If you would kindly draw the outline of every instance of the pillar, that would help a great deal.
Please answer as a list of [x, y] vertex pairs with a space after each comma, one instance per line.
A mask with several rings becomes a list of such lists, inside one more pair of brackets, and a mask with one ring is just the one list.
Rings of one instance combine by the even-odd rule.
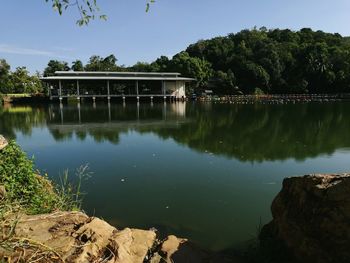
[[76, 84], [77, 86], [77, 100], [81, 99], [80, 98], [80, 92], [79, 81], [78, 79]]
[[59, 97], [63, 96], [62, 95], [62, 84], [60, 79], [59, 81]]
[[78, 115], [79, 125], [81, 122], [81, 113], [80, 102], [78, 102], [77, 107], [78, 111]]
[[163, 79], [162, 82], [162, 94], [165, 95], [166, 93], [165, 87], [165, 83]]
[[110, 100], [110, 83], [108, 79], [107, 82], [107, 99]]
[[139, 95], [139, 84], [137, 79], [135, 83], [136, 95]]

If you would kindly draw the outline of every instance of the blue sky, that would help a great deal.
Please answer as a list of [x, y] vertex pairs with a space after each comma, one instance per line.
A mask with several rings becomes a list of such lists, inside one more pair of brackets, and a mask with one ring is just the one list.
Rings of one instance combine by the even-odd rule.
[[102, 13], [108, 16], [108, 21], [93, 21], [88, 27], [80, 27], [75, 25], [78, 14], [74, 7], [62, 16], [54, 13], [50, 5], [43, 0], [4, 0], [0, 8], [0, 58], [5, 58], [11, 65], [12, 69], [18, 66], [26, 66], [32, 73], [36, 70], [43, 70], [49, 59], [58, 59], [70, 62], [76, 59], [80, 59], [85, 63], [92, 54], [104, 56], [114, 53], [118, 59], [118, 64], [132, 65], [138, 61], [150, 62], [161, 55], [171, 56], [184, 49], [190, 44], [200, 39], [204, 39], [239, 31], [243, 29], [264, 26], [268, 28], [289, 28], [295, 30], [305, 27], [332, 32], [337, 32], [343, 35], [350, 35], [350, 0], [158, 0], [151, 8], [150, 13], [145, 13], [145, 0], [98, 0]]

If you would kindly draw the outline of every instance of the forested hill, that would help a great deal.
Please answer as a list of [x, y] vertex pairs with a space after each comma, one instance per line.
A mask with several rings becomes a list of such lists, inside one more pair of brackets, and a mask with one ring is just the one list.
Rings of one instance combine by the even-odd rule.
[[260, 89], [265, 93], [323, 93], [350, 92], [350, 38], [335, 34], [326, 33], [309, 29], [303, 29], [297, 32], [289, 30], [268, 30], [264, 29], [244, 30], [236, 34], [230, 34], [225, 37], [219, 37], [208, 40], [203, 40], [189, 46], [186, 51], [190, 56], [205, 60], [211, 64], [212, 74], [211, 79], [216, 80], [216, 91], [223, 94], [236, 92], [241, 93], [254, 93]]
[[[201, 40], [171, 58], [162, 56], [151, 63], [139, 62], [132, 66], [128, 67], [117, 65], [117, 59], [113, 54], [104, 58], [96, 55], [92, 55], [85, 66], [80, 60], [73, 61], [71, 68], [65, 61], [50, 60], [43, 75], [52, 75], [56, 70], [93, 71], [154, 71], [162, 72], [166, 71], [179, 72], [184, 76], [196, 78], [196, 82], [191, 85], [198, 91], [205, 89], [212, 89], [217, 94], [246, 94], [263, 93], [267, 94], [300, 93], [350, 93], [350, 37], [343, 37], [338, 34], [331, 34], [306, 28], [299, 31], [260, 28], [260, 29], [244, 30], [240, 32], [207, 40]], [[35, 92], [43, 89], [35, 75], [33, 81], [24, 68], [17, 68], [15, 72], [10, 72], [10, 68], [5, 60], [0, 60], [0, 93]], [[34, 88], [27, 89], [37, 83]]]
[[177, 71], [188, 77], [194, 77], [198, 80], [197, 87], [210, 88], [219, 94], [286, 93], [350, 93], [350, 37], [343, 37], [338, 34], [332, 34], [305, 28], [298, 31], [260, 28], [260, 29], [244, 30], [238, 33], [206, 40], [201, 40], [191, 45], [184, 51], [176, 55], [170, 60], [165, 57], [161, 57], [151, 64], [143, 63], [136, 64], [132, 69], [154, 71], [162, 70], [169, 71]]

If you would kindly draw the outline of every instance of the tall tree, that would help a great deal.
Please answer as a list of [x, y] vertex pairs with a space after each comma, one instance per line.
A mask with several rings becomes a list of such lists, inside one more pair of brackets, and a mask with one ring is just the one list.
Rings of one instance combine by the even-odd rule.
[[10, 93], [12, 89], [12, 86], [10, 80], [10, 66], [5, 59], [0, 59], [0, 93]]
[[44, 71], [44, 76], [48, 76], [52, 75], [57, 71], [69, 71], [70, 69], [67, 62], [55, 60], [50, 60], [48, 63], [48, 64]]
[[96, 55], [92, 55], [94, 56], [91, 56], [88, 63], [86, 64], [85, 69], [87, 71], [118, 71], [119, 68], [116, 63], [117, 61], [116, 57], [114, 55], [110, 55], [104, 58]]
[[205, 87], [212, 74], [211, 64], [209, 62], [202, 58], [191, 57], [187, 52], [181, 52], [174, 56], [170, 63], [169, 69], [175, 72], [178, 72], [185, 76], [192, 77], [196, 79], [196, 87]]
[[11, 74], [11, 82], [13, 86], [13, 88], [12, 92], [15, 93], [28, 93], [32, 94], [35, 93], [42, 92], [42, 86], [41, 82], [37, 76], [31, 76], [26, 68], [27, 67], [17, 67], [15, 71]]
[[77, 60], [73, 62], [72, 65], [71, 69], [74, 71], [84, 71], [84, 67], [82, 62], [81, 60]]

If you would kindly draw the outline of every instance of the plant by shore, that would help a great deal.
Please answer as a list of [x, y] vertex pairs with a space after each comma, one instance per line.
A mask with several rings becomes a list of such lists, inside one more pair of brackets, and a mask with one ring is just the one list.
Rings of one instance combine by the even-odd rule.
[[78, 185], [73, 185], [69, 180], [69, 171], [65, 171], [62, 177], [60, 185], [56, 185], [48, 179], [46, 174], [42, 175], [34, 169], [33, 160], [28, 158], [26, 154], [14, 141], [10, 141], [8, 146], [0, 152], [0, 183], [4, 188], [6, 192], [6, 201], [12, 203], [16, 203], [28, 214], [34, 214], [49, 213], [58, 210], [67, 211], [76, 210], [80, 210], [81, 206], [81, 195], [82, 197], [81, 186], [82, 181], [91, 175], [88, 165], [82, 166], [78, 168], [76, 174], [78, 178]]

